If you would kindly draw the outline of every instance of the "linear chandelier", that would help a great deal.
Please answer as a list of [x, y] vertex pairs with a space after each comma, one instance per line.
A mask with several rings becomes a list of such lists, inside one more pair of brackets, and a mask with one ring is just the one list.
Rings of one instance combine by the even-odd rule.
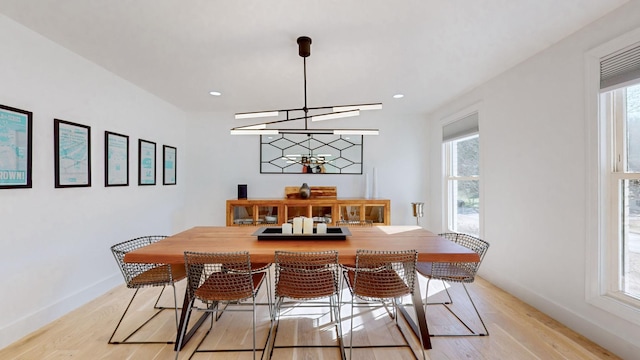
[[[304, 71], [304, 107], [300, 108], [239, 113], [235, 113], [235, 119], [251, 119], [260, 118], [279, 117], [284, 114], [284, 119], [267, 121], [256, 124], [235, 127], [230, 130], [232, 135], [265, 135], [288, 134], [323, 134], [346, 135], [379, 135], [379, 129], [313, 129], [309, 128], [309, 122], [323, 121], [348, 117], [359, 116], [361, 111], [382, 109], [382, 103], [376, 103], [334, 106], [308, 107], [307, 102], [306, 58], [310, 56], [311, 38], [302, 36], [297, 39], [299, 50], [299, 56], [303, 57]], [[304, 128], [269, 128], [270, 125], [286, 123], [299, 120], [304, 120]], [[309, 115], [310, 111], [320, 113]]]

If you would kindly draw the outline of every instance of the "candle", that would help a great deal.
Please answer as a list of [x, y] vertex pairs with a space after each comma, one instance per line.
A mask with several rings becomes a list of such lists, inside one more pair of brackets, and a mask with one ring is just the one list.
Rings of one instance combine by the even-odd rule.
[[313, 219], [311, 218], [304, 217], [303, 220], [303, 233], [306, 234], [313, 234]]
[[292, 234], [292, 231], [293, 227], [291, 223], [283, 223], [282, 226], [282, 234], [288, 234], [286, 235]]
[[317, 234], [326, 234], [327, 232], [327, 227], [326, 223], [319, 223], [317, 226]]
[[296, 217], [294, 218], [293, 219], [293, 225], [292, 230], [293, 228], [293, 234], [301, 234], [303, 233], [303, 229], [302, 224], [303, 226], [303, 221], [301, 217]]

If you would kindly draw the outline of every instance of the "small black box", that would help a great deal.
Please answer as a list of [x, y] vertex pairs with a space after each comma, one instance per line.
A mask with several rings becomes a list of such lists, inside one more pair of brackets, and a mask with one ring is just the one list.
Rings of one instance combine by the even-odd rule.
[[245, 184], [239, 184], [238, 187], [238, 196], [237, 194], [238, 199], [247, 199], [247, 185]]

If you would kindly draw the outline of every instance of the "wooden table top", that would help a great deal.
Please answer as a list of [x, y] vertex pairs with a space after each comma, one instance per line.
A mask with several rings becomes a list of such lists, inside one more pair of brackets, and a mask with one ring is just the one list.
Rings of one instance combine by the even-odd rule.
[[355, 263], [356, 249], [395, 251], [413, 249], [418, 251], [418, 260], [425, 262], [479, 262], [478, 254], [418, 226], [394, 226], [350, 227], [351, 236], [344, 240], [257, 240], [257, 237], [251, 235], [259, 228], [255, 227], [210, 227], [202, 226], [192, 228], [140, 249], [125, 254], [125, 262], [152, 263], [169, 263], [173, 264], [184, 263], [184, 251], [211, 252], [224, 252], [249, 251], [252, 262], [273, 262], [275, 250], [298, 251], [314, 251], [337, 250], [340, 263]]

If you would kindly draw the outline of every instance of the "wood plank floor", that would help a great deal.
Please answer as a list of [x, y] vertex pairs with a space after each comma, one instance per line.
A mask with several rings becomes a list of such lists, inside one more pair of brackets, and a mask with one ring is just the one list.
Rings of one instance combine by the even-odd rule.
[[[465, 359], [619, 359], [615, 355], [591, 342], [538, 311], [480, 278], [468, 287], [491, 335], [483, 337], [432, 337], [433, 349], [426, 351], [427, 358], [432, 360]], [[129, 345], [108, 345], [108, 340], [133, 291], [122, 285], [91, 302], [5, 348], [0, 350], [0, 359], [36, 359], [40, 360], [61, 359], [174, 359], [173, 345], [159, 344]], [[305, 309], [284, 310], [275, 342], [276, 347], [296, 344], [317, 345], [337, 345], [335, 326], [331, 324], [326, 309]], [[384, 309], [361, 309], [354, 317], [353, 341], [355, 346], [374, 344], [403, 344], [402, 336]], [[251, 347], [252, 338], [250, 313], [238, 312], [226, 312], [214, 325], [214, 331], [207, 336], [202, 346], [208, 348]], [[143, 321], [148, 317], [159, 289], [142, 289], [114, 340], [120, 340], [136, 321]], [[165, 311], [131, 339], [139, 340], [172, 340], [175, 334], [175, 319], [172, 311]], [[275, 348], [272, 359], [340, 359], [339, 350], [335, 348]], [[426, 310], [431, 333], [465, 331], [442, 306], [432, 305]], [[357, 348], [353, 350], [353, 359], [379, 360], [414, 359], [410, 348], [393, 348], [371, 349]], [[455, 303], [453, 309], [477, 331], [482, 331], [482, 324], [474, 320], [473, 311], [460, 285], [454, 285], [450, 288]], [[264, 344], [270, 327], [267, 306], [259, 306], [258, 316], [257, 344]], [[196, 354], [193, 359], [252, 359], [251, 352], [239, 353]], [[188, 359], [197, 344], [203, 337], [208, 327], [208, 320], [180, 353], [180, 359]], [[349, 305], [343, 305], [342, 312], [343, 341], [348, 345], [351, 319]], [[416, 339], [401, 317], [399, 323], [414, 350], [421, 357]], [[443, 299], [442, 284], [431, 282], [430, 301]], [[166, 290], [160, 303], [170, 305], [173, 296]], [[180, 304], [184, 293], [184, 280], [177, 288]]]

